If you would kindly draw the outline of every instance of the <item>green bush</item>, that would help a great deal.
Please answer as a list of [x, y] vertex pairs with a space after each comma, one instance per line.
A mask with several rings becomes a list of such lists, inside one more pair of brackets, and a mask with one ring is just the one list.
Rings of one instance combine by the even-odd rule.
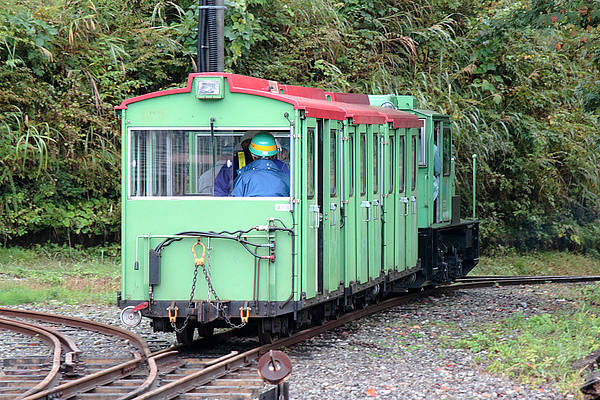
[[[471, 154], [478, 154], [477, 213], [482, 220], [482, 247], [551, 248], [598, 252], [598, 223], [600, 216], [600, 141], [599, 121], [600, 7], [585, 0], [472, 1], [428, 0], [421, 2], [386, 1], [228, 0], [226, 19], [226, 67], [228, 71], [336, 91], [414, 94], [422, 107], [450, 114], [453, 119], [459, 195], [470, 200]], [[0, 232], [5, 242], [74, 241], [83, 243], [116, 240], [119, 231], [120, 149], [119, 123], [111, 110], [124, 99], [151, 91], [180, 86], [195, 66], [196, 1], [128, 0], [62, 1], [9, 0], [0, 11]], [[469, 214], [470, 201], [463, 201], [463, 215]]]

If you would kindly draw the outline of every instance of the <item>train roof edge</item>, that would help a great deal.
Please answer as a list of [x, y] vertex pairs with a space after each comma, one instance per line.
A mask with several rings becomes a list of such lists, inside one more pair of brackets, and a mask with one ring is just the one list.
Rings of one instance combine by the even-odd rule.
[[[211, 72], [189, 74], [186, 87], [153, 92], [124, 100], [119, 106], [114, 106], [115, 110], [126, 110], [130, 104], [158, 97], [192, 92], [196, 78], [207, 78], [202, 80], [214, 78], [226, 79], [231, 93], [242, 93], [269, 98], [291, 104], [295, 109], [304, 110], [307, 117], [341, 120], [351, 118], [354, 124], [382, 124], [388, 122], [393, 124], [394, 128], [417, 128], [424, 125], [415, 115], [404, 111], [370, 105], [368, 95], [359, 94], [326, 92], [321, 89], [290, 85], [280, 84], [276, 81], [228, 73]], [[208, 96], [203, 97], [197, 94], [198, 99], [210, 98]], [[222, 97], [212, 97], [216, 99], [223, 98]]]
[[371, 105], [394, 108], [400, 110], [413, 112], [419, 115], [443, 118], [449, 118], [449, 115], [432, 110], [422, 109], [418, 108], [417, 99], [411, 95], [405, 95], [385, 94], [383, 95], [368, 95], [368, 98]]

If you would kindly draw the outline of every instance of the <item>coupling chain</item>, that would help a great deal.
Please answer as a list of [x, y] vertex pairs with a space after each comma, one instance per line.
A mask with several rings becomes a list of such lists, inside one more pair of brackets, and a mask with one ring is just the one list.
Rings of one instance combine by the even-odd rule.
[[[191, 291], [190, 296], [188, 307], [188, 308], [192, 308], [194, 295], [196, 286], [198, 271], [198, 265], [195, 265]], [[174, 332], [180, 333], [184, 331], [188, 324], [190, 318], [190, 314], [188, 313], [183, 323], [180, 328], [177, 328], [176, 324], [173, 320], [171, 323], [172, 328], [176, 331]]]
[[206, 264], [209, 264], [210, 268], [210, 255], [211, 250], [209, 247], [207, 259], [206, 263], [202, 265], [204, 275], [206, 280], [209, 291], [217, 302], [215, 306], [208, 297], [208, 301], [216, 310], [218, 315], [221, 313], [226, 323], [230, 328], [237, 329], [244, 327], [246, 324], [246, 322], [241, 322], [243, 323], [237, 325], [232, 323], [230, 319], [223, 308], [221, 301], [213, 287], [210, 275], [207, 270]]

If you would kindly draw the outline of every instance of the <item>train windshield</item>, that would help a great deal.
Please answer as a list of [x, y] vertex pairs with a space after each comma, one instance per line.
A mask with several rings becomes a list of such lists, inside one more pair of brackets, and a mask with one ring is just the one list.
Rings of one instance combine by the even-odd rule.
[[252, 162], [252, 157], [248, 147], [253, 136], [259, 133], [270, 133], [275, 137], [277, 146], [276, 166], [289, 175], [291, 169], [290, 156], [290, 132], [281, 130], [219, 130], [212, 133], [208, 130], [175, 130], [165, 129], [139, 130], [135, 129], [130, 131], [129, 174], [129, 197], [167, 197], [190, 196], [211, 196], [221, 197], [230, 196], [234, 180], [237, 176], [237, 171]]

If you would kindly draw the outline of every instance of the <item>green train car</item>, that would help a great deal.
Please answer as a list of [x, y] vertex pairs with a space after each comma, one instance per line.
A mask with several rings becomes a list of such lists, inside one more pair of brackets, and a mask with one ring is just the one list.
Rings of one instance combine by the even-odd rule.
[[[124, 101], [117, 109], [121, 110], [122, 136], [122, 286], [117, 298], [123, 323], [134, 326], [144, 316], [152, 319], [155, 331], [175, 331], [179, 342], [190, 343], [197, 328], [201, 336], [210, 335], [215, 327], [255, 328], [262, 341], [343, 313], [394, 292], [448, 282], [467, 273], [478, 261], [478, 221], [460, 221], [454, 187], [451, 129], [447, 116], [414, 109], [413, 97], [330, 93], [322, 90], [281, 84], [273, 81], [226, 73], [191, 73], [186, 87], [147, 94]], [[290, 171], [290, 197], [232, 197], [217, 184], [221, 172], [243, 157], [243, 143], [256, 133], [271, 133], [278, 143], [278, 157]], [[439, 156], [442, 171], [436, 175], [433, 159]], [[439, 193], [434, 193], [434, 177], [439, 183]]]

